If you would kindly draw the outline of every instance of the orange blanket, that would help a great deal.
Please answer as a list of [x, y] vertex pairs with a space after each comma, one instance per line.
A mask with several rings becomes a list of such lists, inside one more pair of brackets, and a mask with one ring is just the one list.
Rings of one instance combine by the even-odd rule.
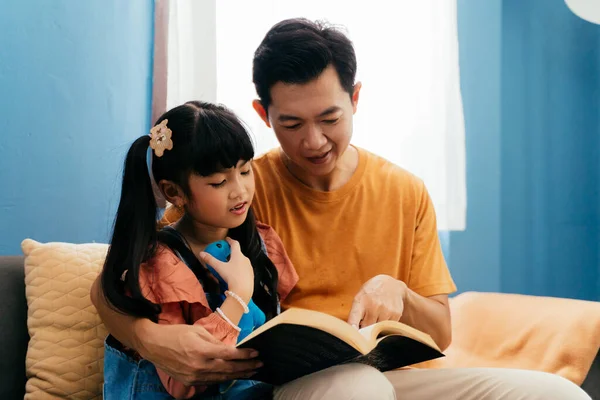
[[445, 351], [446, 357], [417, 365], [422, 368], [485, 367], [515, 368], [544, 371], [560, 375], [579, 385], [583, 382], [600, 347], [600, 302], [596, 302], [557, 298], [493, 293], [466, 292], [451, 299], [453, 338], [451, 346]]

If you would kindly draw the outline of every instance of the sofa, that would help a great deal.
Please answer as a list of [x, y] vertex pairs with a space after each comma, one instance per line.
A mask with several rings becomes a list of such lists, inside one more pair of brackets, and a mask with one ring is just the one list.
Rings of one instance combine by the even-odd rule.
[[[29, 337], [27, 325], [27, 306], [25, 292], [24, 256], [0, 256], [0, 311], [2, 328], [0, 334], [0, 345], [2, 352], [0, 359], [0, 399], [23, 399], [25, 392], [26, 375], [25, 368], [25, 361]], [[600, 354], [595, 354], [594, 360], [581, 386], [594, 400], [600, 400]]]

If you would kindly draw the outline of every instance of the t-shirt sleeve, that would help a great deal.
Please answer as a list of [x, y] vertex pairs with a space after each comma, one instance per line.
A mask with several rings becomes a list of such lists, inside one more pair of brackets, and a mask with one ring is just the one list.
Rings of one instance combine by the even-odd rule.
[[418, 194], [418, 199], [417, 218], [414, 239], [413, 252], [411, 262], [411, 269], [409, 278], [408, 287], [415, 292], [425, 297], [443, 294], [450, 294], [456, 291], [456, 287], [448, 268], [443, 255], [438, 234], [436, 218], [434, 207], [431, 199], [425, 185], [421, 182]]

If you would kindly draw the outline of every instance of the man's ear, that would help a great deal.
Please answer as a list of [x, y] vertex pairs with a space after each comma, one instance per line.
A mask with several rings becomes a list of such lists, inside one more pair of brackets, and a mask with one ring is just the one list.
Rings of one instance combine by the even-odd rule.
[[167, 201], [173, 205], [178, 208], [185, 206], [187, 198], [184, 193], [180, 186], [171, 181], [165, 180], [161, 180], [158, 184], [160, 190]]
[[353, 108], [353, 113], [356, 113], [359, 98], [359, 94], [362, 87], [362, 83], [361, 82], [357, 82], [354, 86], [354, 88], [353, 93], [351, 97]]
[[253, 100], [252, 105], [255, 110], [259, 116], [270, 129], [271, 125], [269, 121], [267, 113], [260, 100], [257, 99]]

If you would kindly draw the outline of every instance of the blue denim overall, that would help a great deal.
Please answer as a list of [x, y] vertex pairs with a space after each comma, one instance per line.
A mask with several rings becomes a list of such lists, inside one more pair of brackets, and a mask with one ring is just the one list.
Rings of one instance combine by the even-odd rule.
[[[103, 400], [170, 400], [174, 398], [167, 392], [162, 383], [153, 364], [143, 359], [136, 359], [112, 346], [114, 339], [110, 335], [105, 342]], [[249, 380], [239, 380], [234, 382], [210, 387], [206, 392], [195, 396], [196, 399], [211, 400], [253, 400], [267, 398], [271, 398], [272, 386], [260, 382]]]

